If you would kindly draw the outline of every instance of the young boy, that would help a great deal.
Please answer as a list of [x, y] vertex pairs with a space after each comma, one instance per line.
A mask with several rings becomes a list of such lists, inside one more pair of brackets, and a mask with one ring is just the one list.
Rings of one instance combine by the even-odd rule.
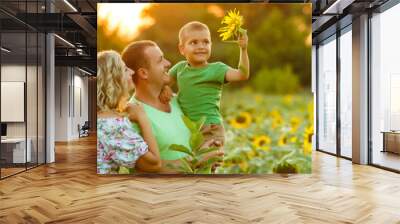
[[[224, 130], [222, 117], [220, 113], [220, 102], [223, 84], [229, 82], [247, 80], [249, 77], [249, 60], [247, 50], [248, 38], [246, 33], [241, 36], [237, 42], [240, 48], [240, 57], [238, 69], [234, 69], [221, 62], [208, 63], [211, 53], [211, 47], [212, 43], [209, 28], [205, 24], [195, 21], [186, 24], [179, 30], [179, 52], [187, 59], [178, 63], [171, 68], [169, 72], [171, 78], [170, 87], [177, 83], [178, 89], [178, 101], [185, 115], [195, 122], [205, 116], [206, 120], [202, 130], [205, 142], [213, 138], [217, 146], [224, 146]], [[165, 101], [171, 97], [172, 93], [171, 88], [165, 87], [160, 97]]]

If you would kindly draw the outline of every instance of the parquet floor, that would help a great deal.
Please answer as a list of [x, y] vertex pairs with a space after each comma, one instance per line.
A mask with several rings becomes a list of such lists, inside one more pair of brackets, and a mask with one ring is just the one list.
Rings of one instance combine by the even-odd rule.
[[400, 223], [400, 175], [382, 170], [373, 167], [354, 165], [349, 161], [321, 153], [314, 153], [313, 174], [284, 176], [276, 175], [212, 177], [144, 176], [110, 176], [104, 177], [96, 175], [96, 139], [92, 137], [67, 144], [58, 144], [56, 148], [56, 163], [40, 167], [7, 179], [0, 181], [0, 223], [211, 223], [362, 223], [381, 224]]

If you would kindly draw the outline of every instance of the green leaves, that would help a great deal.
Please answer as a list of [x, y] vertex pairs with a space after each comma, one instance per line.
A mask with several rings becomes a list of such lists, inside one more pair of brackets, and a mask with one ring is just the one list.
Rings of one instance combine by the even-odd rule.
[[195, 155], [191, 152], [192, 151], [184, 146], [175, 144], [172, 144], [170, 147], [170, 149], [176, 151], [185, 153], [191, 156], [193, 156]]
[[194, 122], [185, 116], [182, 116], [183, 121], [188, 128], [191, 132], [190, 143], [191, 149], [181, 145], [172, 144], [168, 149], [172, 150], [185, 153], [187, 156], [184, 158], [180, 159], [180, 166], [169, 165], [169, 167], [183, 173], [192, 174], [211, 174], [212, 170], [211, 169], [214, 163], [222, 161], [222, 159], [217, 157], [213, 157], [207, 158], [207, 154], [211, 153], [218, 150], [218, 147], [200, 148], [204, 142], [204, 138], [201, 132], [201, 128], [202, 128], [206, 119], [207, 118], [203, 117], [198, 121]]
[[120, 166], [118, 170], [118, 174], [130, 174], [134, 173], [134, 168], [130, 168], [122, 166]]
[[190, 139], [190, 145], [193, 150], [193, 151], [197, 151], [199, 147], [200, 147], [204, 140], [203, 135], [198, 131], [194, 132], [192, 132]]

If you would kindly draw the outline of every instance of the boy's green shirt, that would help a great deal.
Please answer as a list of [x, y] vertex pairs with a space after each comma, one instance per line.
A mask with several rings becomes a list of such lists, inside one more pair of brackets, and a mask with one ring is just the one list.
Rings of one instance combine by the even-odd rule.
[[194, 121], [198, 121], [204, 115], [206, 118], [205, 124], [222, 124], [222, 118], [220, 112], [220, 101], [226, 73], [230, 67], [222, 62], [209, 63], [205, 67], [199, 68], [194, 68], [189, 65], [187, 61], [181, 61], [175, 65], [170, 69], [169, 74], [177, 79], [177, 84], [179, 88], [178, 95], [178, 101], [185, 115]]

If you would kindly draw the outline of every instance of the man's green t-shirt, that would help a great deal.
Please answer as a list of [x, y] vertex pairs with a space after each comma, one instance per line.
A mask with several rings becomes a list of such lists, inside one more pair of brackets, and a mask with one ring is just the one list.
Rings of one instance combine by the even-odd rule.
[[176, 78], [179, 90], [178, 93], [178, 101], [185, 115], [189, 117], [191, 120], [196, 121], [205, 115], [206, 119], [205, 124], [222, 124], [222, 118], [220, 112], [220, 101], [222, 93], [222, 88], [225, 81], [225, 75], [229, 68], [229, 66], [221, 62], [210, 63], [204, 67], [198, 68], [194, 68], [189, 65], [187, 61], [181, 61], [172, 67], [169, 72], [170, 75]]
[[[169, 149], [170, 144], [176, 144], [185, 146], [190, 149], [189, 139], [191, 134], [189, 129], [187, 128], [182, 119], [183, 114], [178, 104], [176, 96], [170, 101], [171, 110], [170, 112], [164, 112], [142, 102], [132, 97], [130, 102], [137, 102], [142, 104], [147, 115], [151, 123], [153, 134], [155, 137], [158, 144], [161, 160], [174, 160], [182, 158], [186, 156], [186, 154], [179, 152], [174, 151]], [[137, 131], [141, 132], [141, 131], [137, 124], [132, 125]]]

